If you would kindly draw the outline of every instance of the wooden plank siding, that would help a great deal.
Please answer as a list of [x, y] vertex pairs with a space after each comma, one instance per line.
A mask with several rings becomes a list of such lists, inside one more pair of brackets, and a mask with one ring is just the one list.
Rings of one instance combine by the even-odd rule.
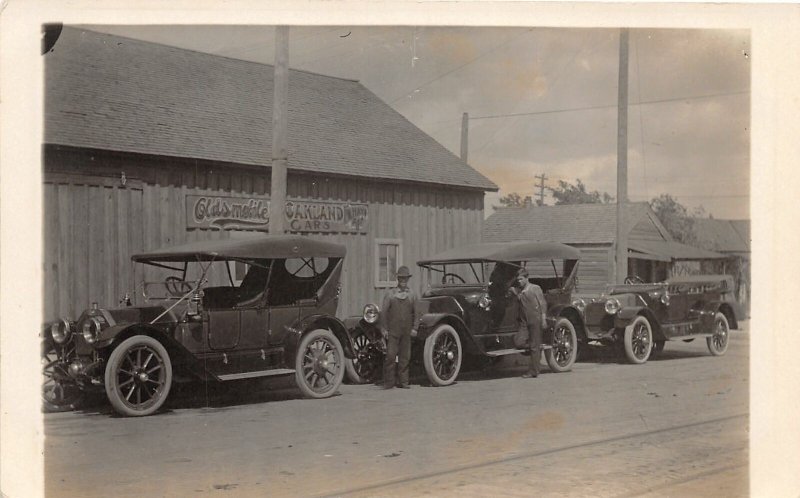
[[[187, 228], [185, 195], [252, 195], [269, 197], [270, 170], [214, 164], [201, 165], [194, 161], [157, 159], [135, 161], [123, 155], [78, 154], [73, 151], [45, 151], [45, 321], [65, 316], [75, 318], [94, 301], [103, 306], [116, 306], [127, 291], [140, 304], [141, 293], [135, 293], [130, 256], [135, 253], [193, 241], [230, 238], [231, 234], [223, 230]], [[366, 302], [379, 302], [386, 289], [375, 288], [375, 238], [402, 239], [402, 263], [412, 268], [414, 289], [422, 293], [424, 285], [415, 261], [458, 245], [480, 241], [483, 218], [483, 191], [383, 182], [377, 180], [342, 177], [324, 177], [291, 171], [291, 163], [287, 184], [287, 198], [367, 203], [368, 207], [368, 228], [366, 234], [307, 234], [341, 243], [347, 247], [338, 315], [342, 317], [359, 314]], [[135, 278], [141, 280], [144, 267], [147, 281], [161, 278], [159, 270], [138, 265]], [[122, 170], [128, 179], [125, 187], [120, 184]]]
[[579, 264], [578, 275], [578, 281], [576, 289], [576, 294], [587, 295], [598, 294], [602, 292], [612, 277], [611, 270], [609, 263], [609, 257], [613, 258], [613, 252], [610, 245], [575, 245], [581, 249], [581, 260]]

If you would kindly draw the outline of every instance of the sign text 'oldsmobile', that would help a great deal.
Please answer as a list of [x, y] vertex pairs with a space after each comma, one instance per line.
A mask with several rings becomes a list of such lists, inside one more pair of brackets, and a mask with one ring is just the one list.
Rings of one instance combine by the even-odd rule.
[[[270, 202], [268, 198], [192, 195], [186, 194], [187, 226], [191, 228], [204, 228], [268, 230], [270, 215]], [[287, 200], [285, 208], [285, 215], [288, 228], [293, 232], [311, 232], [366, 233], [369, 207], [365, 204], [336, 202], [293, 200]]]

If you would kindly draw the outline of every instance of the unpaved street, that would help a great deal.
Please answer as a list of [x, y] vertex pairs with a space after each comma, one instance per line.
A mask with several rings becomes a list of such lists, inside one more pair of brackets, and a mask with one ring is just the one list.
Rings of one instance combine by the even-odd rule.
[[[134, 419], [116, 418], [103, 404], [82, 412], [46, 415], [46, 496], [339, 496], [643, 496], [748, 496], [748, 330], [733, 331], [729, 350], [724, 357], [711, 357], [703, 341], [668, 343], [661, 357], [641, 366], [623, 364], [607, 353], [577, 364], [570, 374], [545, 373], [535, 380], [521, 379], [522, 359], [511, 357], [489, 374], [469, 373], [451, 387], [435, 388], [413, 384], [412, 389], [383, 391], [373, 386], [342, 385], [340, 396], [325, 400], [302, 400], [296, 392], [275, 385], [247, 395], [198, 392], [179, 392], [168, 402], [169, 410], [155, 416]], [[204, 394], [199, 402], [189, 399], [196, 393]]]

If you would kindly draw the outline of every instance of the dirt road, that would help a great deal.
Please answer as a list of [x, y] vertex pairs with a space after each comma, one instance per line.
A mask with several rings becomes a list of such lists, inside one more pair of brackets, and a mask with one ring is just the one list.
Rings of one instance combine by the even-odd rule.
[[748, 332], [733, 331], [727, 355], [712, 358], [703, 341], [669, 343], [660, 358], [639, 366], [623, 364], [607, 353], [576, 365], [571, 373], [553, 374], [546, 369], [538, 379], [521, 379], [523, 358], [509, 357], [490, 374], [468, 374], [451, 387], [437, 388], [414, 384], [410, 390], [381, 390], [373, 386], [342, 386], [340, 396], [324, 400], [306, 400], [290, 389], [253, 390], [253, 385], [243, 386], [238, 393], [219, 396], [200, 387], [201, 401], [191, 401], [198, 392], [178, 392], [169, 402], [170, 410], [155, 416], [131, 419], [114, 417], [104, 406], [82, 412], [46, 415], [46, 492], [48, 497], [73, 496], [410, 496], [674, 496], [678, 495], [747, 496], [748, 358]]

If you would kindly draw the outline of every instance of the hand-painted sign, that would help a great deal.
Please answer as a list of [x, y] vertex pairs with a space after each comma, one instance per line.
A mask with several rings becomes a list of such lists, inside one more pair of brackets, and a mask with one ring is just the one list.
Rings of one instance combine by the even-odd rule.
[[[188, 228], [213, 228], [226, 229], [269, 230], [270, 203], [269, 198], [193, 195], [186, 194], [187, 224]], [[363, 233], [367, 232], [368, 206], [364, 204], [320, 201], [288, 200], [285, 207], [286, 224], [290, 232], [301, 233]]]

